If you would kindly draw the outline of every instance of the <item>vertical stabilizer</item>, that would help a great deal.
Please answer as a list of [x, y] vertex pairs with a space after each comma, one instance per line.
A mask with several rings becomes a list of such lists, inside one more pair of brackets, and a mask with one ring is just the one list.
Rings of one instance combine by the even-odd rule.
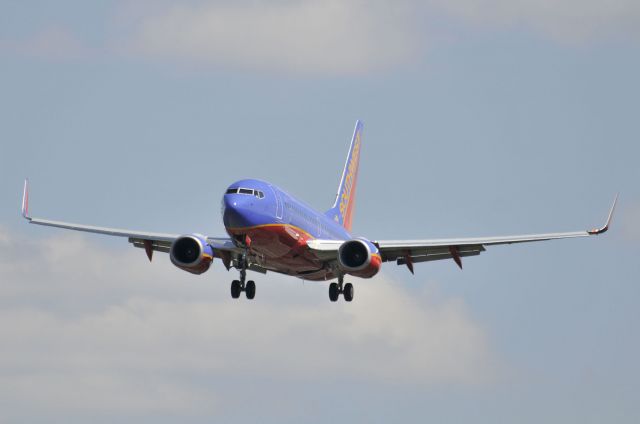
[[359, 165], [361, 146], [361, 141], [363, 125], [361, 121], [357, 121], [346, 162], [340, 182], [334, 206], [326, 212], [327, 216], [342, 225], [347, 231], [351, 231], [355, 200], [355, 195]]

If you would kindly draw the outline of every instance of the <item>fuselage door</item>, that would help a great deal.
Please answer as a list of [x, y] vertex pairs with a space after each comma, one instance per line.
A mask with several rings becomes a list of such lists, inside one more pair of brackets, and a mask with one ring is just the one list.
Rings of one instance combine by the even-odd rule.
[[270, 187], [276, 201], [276, 218], [282, 220], [283, 216], [283, 204], [281, 196], [281, 194], [278, 189], [270, 185], [269, 187]]

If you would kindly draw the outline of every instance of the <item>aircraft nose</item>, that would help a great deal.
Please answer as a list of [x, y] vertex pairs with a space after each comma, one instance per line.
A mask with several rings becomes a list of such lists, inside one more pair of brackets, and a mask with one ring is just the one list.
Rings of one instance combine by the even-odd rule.
[[249, 215], [250, 209], [247, 203], [247, 196], [234, 194], [226, 194], [223, 201], [224, 205], [223, 220], [225, 226], [229, 228], [239, 228], [251, 226]]

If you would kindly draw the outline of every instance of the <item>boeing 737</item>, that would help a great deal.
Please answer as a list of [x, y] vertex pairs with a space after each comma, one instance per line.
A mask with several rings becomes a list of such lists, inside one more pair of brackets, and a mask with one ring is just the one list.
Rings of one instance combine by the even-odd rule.
[[604, 233], [608, 230], [617, 200], [616, 195], [604, 227], [586, 231], [490, 237], [413, 240], [381, 240], [373, 241], [363, 237], [354, 237], [351, 233], [362, 139], [363, 124], [357, 121], [334, 205], [324, 213], [319, 212], [275, 185], [257, 179], [244, 179], [230, 185], [222, 197], [222, 218], [228, 237], [210, 237], [197, 233], [182, 235], [118, 229], [77, 224], [30, 217], [28, 180], [25, 180], [22, 205], [22, 216], [32, 224], [127, 238], [133, 246], [144, 249], [150, 262], [155, 251], [169, 253], [170, 260], [176, 267], [194, 274], [201, 274], [207, 271], [216, 257], [229, 271], [232, 267], [239, 271], [239, 278], [231, 283], [231, 295], [235, 300], [244, 292], [248, 299], [253, 299], [256, 293], [256, 283], [247, 279], [247, 271], [262, 273], [275, 272], [313, 281], [332, 281], [329, 285], [329, 298], [333, 303], [342, 295], [345, 301], [350, 302], [354, 299], [353, 283], [344, 283], [345, 276], [371, 278], [379, 272], [383, 261], [406, 266], [412, 274], [415, 264], [437, 260], [451, 259], [462, 269], [462, 258], [479, 255], [488, 246], [594, 236]]

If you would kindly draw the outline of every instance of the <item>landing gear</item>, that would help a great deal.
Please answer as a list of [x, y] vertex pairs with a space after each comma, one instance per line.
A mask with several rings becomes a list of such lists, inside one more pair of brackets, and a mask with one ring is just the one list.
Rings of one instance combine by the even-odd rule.
[[256, 291], [256, 286], [254, 281], [251, 280], [246, 283], [245, 290], [246, 296], [248, 300], [254, 299]]
[[245, 283], [246, 277], [246, 255], [244, 255], [240, 263], [240, 280], [234, 280], [231, 284], [231, 294], [232, 298], [236, 299], [240, 297], [241, 292], [245, 292], [246, 296], [248, 300], [254, 299], [256, 291], [256, 285], [254, 281], [250, 280]]
[[329, 297], [331, 302], [336, 302], [341, 294], [343, 294], [345, 301], [350, 302], [354, 299], [354, 288], [352, 284], [348, 283], [343, 286], [343, 276], [339, 275], [338, 279], [338, 283], [331, 283], [329, 287]]
[[352, 284], [351, 283], [347, 283], [344, 287], [343, 292], [343, 294], [345, 301], [350, 302], [353, 300], [354, 294], [354, 288]]
[[256, 292], [256, 285], [254, 281], [250, 280], [243, 284], [242, 280], [233, 280], [231, 284], [231, 297], [234, 299], [238, 299], [243, 291], [244, 291], [248, 300], [254, 299]]
[[329, 297], [332, 302], [336, 302], [338, 299], [340, 293], [338, 285], [336, 282], [330, 284], [329, 289]]
[[232, 298], [237, 299], [240, 295], [242, 290], [242, 286], [240, 281], [238, 280], [233, 280], [231, 284], [231, 294]]

